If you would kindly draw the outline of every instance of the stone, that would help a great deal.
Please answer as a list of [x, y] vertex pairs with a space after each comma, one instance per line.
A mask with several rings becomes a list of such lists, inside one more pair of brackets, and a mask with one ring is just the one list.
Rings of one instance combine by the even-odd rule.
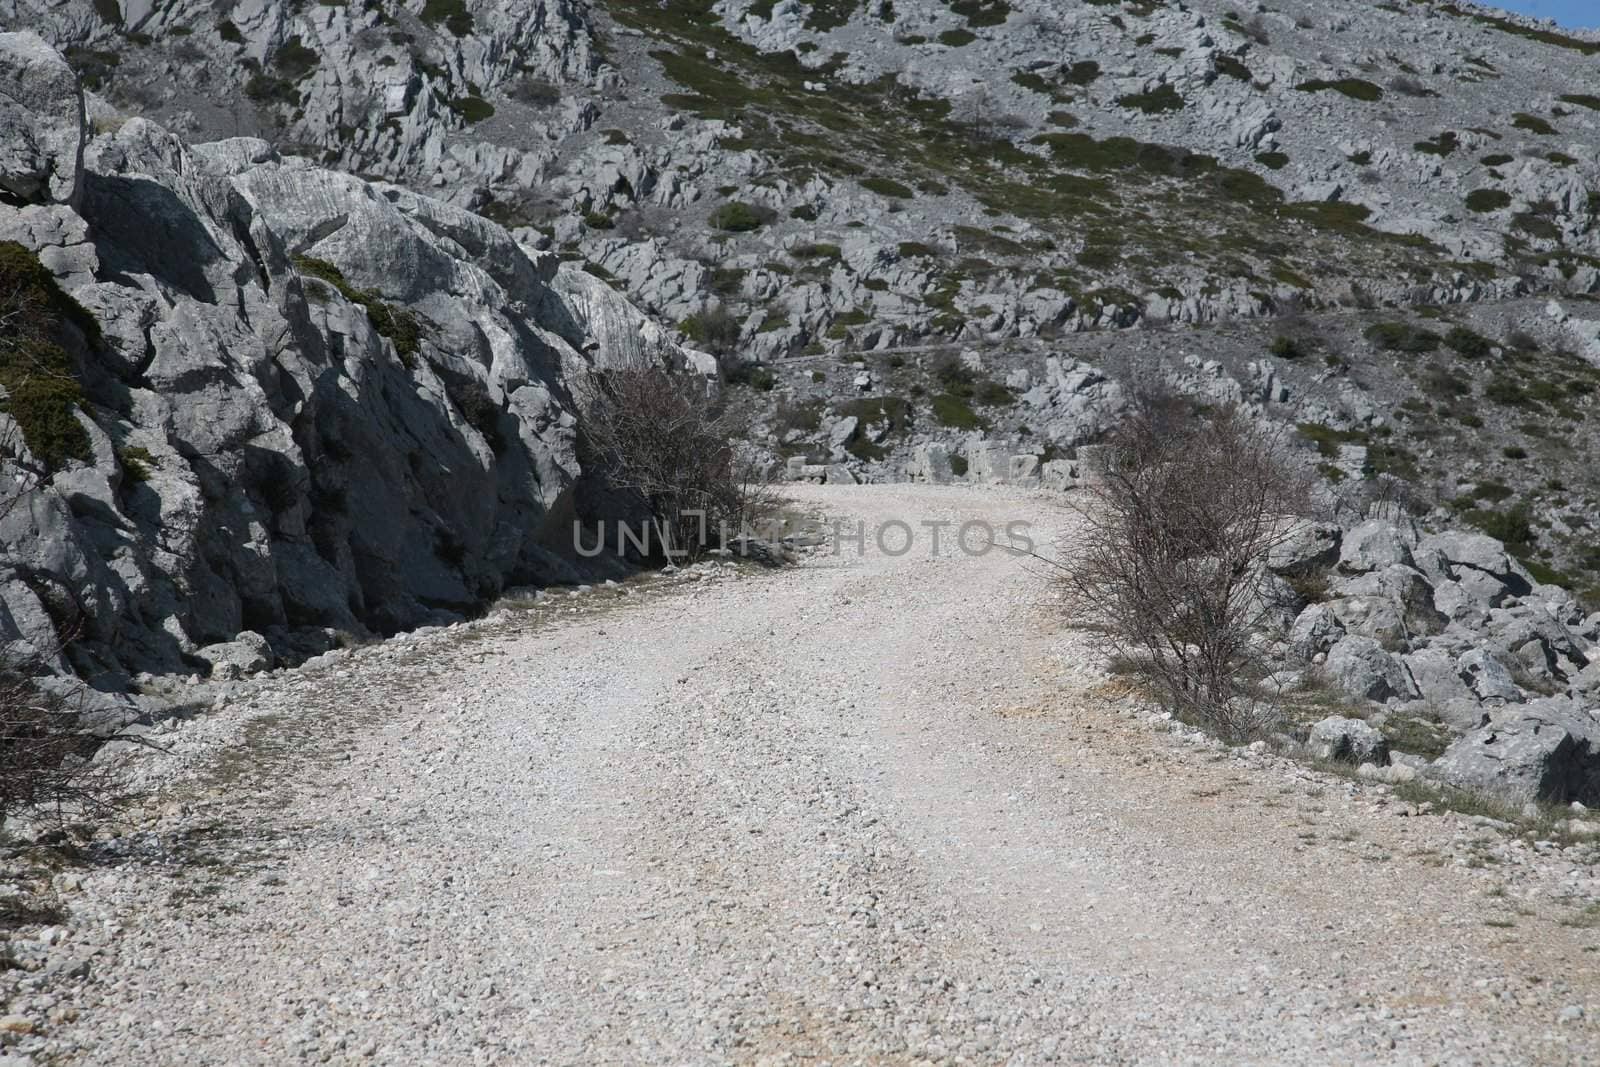
[[1481, 648], [1471, 650], [1459, 657], [1456, 663], [1456, 672], [1461, 681], [1479, 701], [1486, 703], [1505, 703], [1519, 701], [1523, 695], [1521, 690], [1516, 684], [1508, 668], [1489, 652]]
[[1336, 612], [1328, 604], [1314, 603], [1305, 608], [1294, 620], [1287, 638], [1296, 656], [1308, 662], [1318, 654], [1328, 652], [1345, 634], [1345, 629]]
[[1299, 520], [1270, 551], [1268, 567], [1279, 574], [1305, 574], [1330, 566], [1338, 560], [1343, 531], [1335, 524]]
[[246, 630], [239, 633], [232, 641], [210, 645], [196, 650], [195, 657], [210, 665], [212, 676], [232, 679], [247, 674], [270, 669], [275, 665], [275, 657], [272, 649], [266, 638], [253, 631]]
[[1389, 754], [1388, 741], [1378, 730], [1362, 720], [1332, 716], [1315, 723], [1310, 731], [1308, 745], [1315, 758], [1360, 764], [1371, 763], [1380, 766], [1387, 763]]
[[1586, 730], [1567, 715], [1507, 708], [1503, 715], [1459, 738], [1429, 767], [1428, 776], [1451, 785], [1485, 792], [1513, 802], [1540, 801], [1559, 804], [1575, 800], [1590, 804], [1600, 800], [1600, 759]]
[[58, 203], [76, 207], [81, 199], [85, 113], [76, 75], [61, 54], [33, 32], [0, 33], [0, 186], [11, 199], [25, 203]]
[[1332, 646], [1322, 667], [1324, 674], [1335, 687], [1354, 697], [1381, 702], [1393, 699], [1410, 700], [1421, 695], [1404, 664], [1370, 637], [1346, 636]]
[[1360, 524], [1344, 535], [1340, 547], [1337, 567], [1340, 572], [1346, 574], [1360, 574], [1383, 569], [1393, 565], [1410, 566], [1413, 562], [1411, 546], [1416, 541], [1410, 534], [1393, 523], [1381, 520], [1370, 520]]

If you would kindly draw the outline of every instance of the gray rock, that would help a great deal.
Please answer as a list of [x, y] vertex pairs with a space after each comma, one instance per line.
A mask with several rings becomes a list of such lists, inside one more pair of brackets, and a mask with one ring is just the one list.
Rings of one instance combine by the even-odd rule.
[[207, 646], [197, 650], [194, 656], [210, 665], [213, 676], [227, 678], [236, 678], [245, 674], [271, 669], [275, 662], [274, 653], [266, 638], [254, 631], [241, 631], [232, 641]]
[[1542, 801], [1558, 804], [1576, 800], [1590, 805], [1600, 801], [1600, 756], [1594, 744], [1600, 724], [1576, 707], [1551, 701], [1535, 701], [1524, 707], [1507, 708], [1488, 723], [1457, 740], [1429, 767], [1428, 776], [1455, 786], [1486, 792], [1513, 802]]
[[1411, 546], [1415, 544], [1415, 538], [1410, 531], [1384, 520], [1370, 520], [1359, 525], [1345, 534], [1341, 542], [1337, 567], [1344, 574], [1362, 574], [1396, 565], [1410, 566], [1413, 562]]
[[1446, 649], [1429, 647], [1406, 654], [1402, 658], [1419, 690], [1421, 698], [1437, 705], [1459, 700], [1471, 700], [1475, 705], [1477, 699], [1473, 691], [1463, 679], [1458, 666], [1458, 658]]
[[1464, 653], [1456, 662], [1456, 672], [1461, 681], [1480, 702], [1493, 704], [1516, 702], [1522, 699], [1523, 693], [1516, 684], [1508, 668], [1489, 652], [1480, 648]]
[[1332, 565], [1339, 557], [1342, 535], [1340, 527], [1335, 524], [1300, 520], [1270, 552], [1268, 566], [1279, 574], [1304, 574]]
[[1311, 728], [1308, 743], [1314, 758], [1347, 762], [1357, 764], [1372, 763], [1382, 766], [1389, 758], [1389, 742], [1378, 730], [1362, 720], [1333, 716], [1321, 720]]
[[1345, 635], [1345, 629], [1337, 614], [1329, 605], [1319, 603], [1309, 605], [1297, 617], [1291, 627], [1288, 640], [1296, 656], [1308, 663], [1316, 654], [1328, 651]]
[[1335, 687], [1354, 697], [1382, 702], [1394, 699], [1408, 700], [1417, 698], [1420, 694], [1404, 663], [1388, 652], [1376, 641], [1368, 637], [1346, 636], [1331, 647], [1323, 667], [1324, 674]]
[[84, 109], [75, 74], [60, 53], [33, 32], [0, 33], [0, 187], [11, 197], [26, 203], [59, 203], [77, 207], [83, 171]]

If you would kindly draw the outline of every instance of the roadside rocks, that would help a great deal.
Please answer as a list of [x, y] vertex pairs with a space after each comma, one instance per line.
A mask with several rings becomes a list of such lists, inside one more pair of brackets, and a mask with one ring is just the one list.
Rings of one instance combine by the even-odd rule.
[[[1306, 605], [1287, 628], [1281, 646], [1291, 671], [1312, 663], [1326, 684], [1356, 700], [1387, 704], [1389, 712], [1438, 721], [1459, 735], [1426, 770], [1427, 776], [1448, 784], [1528, 800], [1595, 800], [1600, 773], [1600, 666], [1600, 654], [1586, 614], [1562, 591], [1538, 585], [1497, 540], [1481, 534], [1453, 530], [1422, 534], [1411, 524], [1372, 519], [1343, 534], [1332, 547], [1321, 533], [1297, 534], [1273, 560], [1274, 570], [1301, 578], [1326, 573], [1324, 597]], [[1319, 752], [1341, 752], [1349, 732], [1340, 722], [1326, 720], [1312, 729], [1312, 748]], [[1324, 560], [1325, 573], [1307, 560]]]
[[1380, 731], [1361, 720], [1334, 716], [1319, 721], [1311, 729], [1308, 744], [1314, 758], [1359, 764], [1372, 763], [1382, 766], [1389, 759], [1389, 744]]

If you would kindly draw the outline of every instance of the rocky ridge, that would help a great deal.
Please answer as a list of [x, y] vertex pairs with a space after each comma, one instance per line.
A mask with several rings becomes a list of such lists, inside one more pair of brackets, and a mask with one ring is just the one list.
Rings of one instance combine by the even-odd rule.
[[1269, 314], [1289, 301], [1324, 307], [1369, 299], [1450, 304], [1552, 289], [1586, 294], [1599, 286], [1592, 223], [1600, 166], [1593, 142], [1600, 114], [1585, 73], [1600, 40], [1469, 4], [1286, 4], [1029, 2], [686, 0], [499, 0], [305, 5], [259, 0], [227, 5], [7, 0], [0, 22], [36, 27], [68, 52], [97, 93], [104, 116], [147, 113], [198, 139], [247, 131], [336, 167], [426, 189], [531, 232], [531, 239], [594, 263], [659, 318], [700, 333], [748, 358], [768, 359], [808, 347], [868, 349], [933, 337], [974, 339]]
[[120, 692], [138, 675], [252, 669], [321, 652], [339, 641], [462, 617], [509, 585], [576, 580], [569, 524], [604, 501], [585, 489], [571, 383], [612, 359], [683, 364], [691, 357], [601, 280], [521, 245], [494, 222], [404, 189], [320, 168], [249, 137], [192, 146], [141, 117], [90, 131], [72, 69], [36, 35], [0, 33], [0, 71], [20, 75], [0, 100], [0, 238], [10, 287], [25, 277], [67, 313], [50, 321], [50, 345], [70, 370], [66, 397], [31, 403], [27, 373], [6, 378], [7, 498], [21, 497], [0, 516], [0, 641], [50, 656], [70, 641], [70, 667], [101, 691]]

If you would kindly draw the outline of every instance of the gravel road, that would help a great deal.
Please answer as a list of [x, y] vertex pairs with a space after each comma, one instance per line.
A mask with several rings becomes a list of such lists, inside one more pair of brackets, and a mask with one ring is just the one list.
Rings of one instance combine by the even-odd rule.
[[[720, 566], [586, 594], [372, 647], [241, 686], [225, 706], [172, 732], [165, 787], [106, 850], [115, 859], [65, 882], [74, 919], [61, 944], [91, 959], [88, 978], [26, 994], [17, 1010], [42, 1013], [35, 1041], [61, 1061], [107, 1064], [370, 1062], [390, 1064], [657, 1063], [1594, 1063], [1600, 1055], [1594, 928], [1573, 918], [1579, 891], [1596, 891], [1592, 869], [1499, 843], [1456, 816], [1416, 814], [1379, 786], [1315, 773], [1269, 754], [1227, 749], [1153, 719], [1098, 671], [1083, 635], [1063, 627], [1040, 565], [1005, 553], [929, 555], [926, 534], [908, 555], [825, 553], [778, 573]], [[795, 490], [804, 503], [862, 519], [1032, 521], [1041, 543], [1066, 517], [1042, 497], [1001, 491], [898, 486]]]

